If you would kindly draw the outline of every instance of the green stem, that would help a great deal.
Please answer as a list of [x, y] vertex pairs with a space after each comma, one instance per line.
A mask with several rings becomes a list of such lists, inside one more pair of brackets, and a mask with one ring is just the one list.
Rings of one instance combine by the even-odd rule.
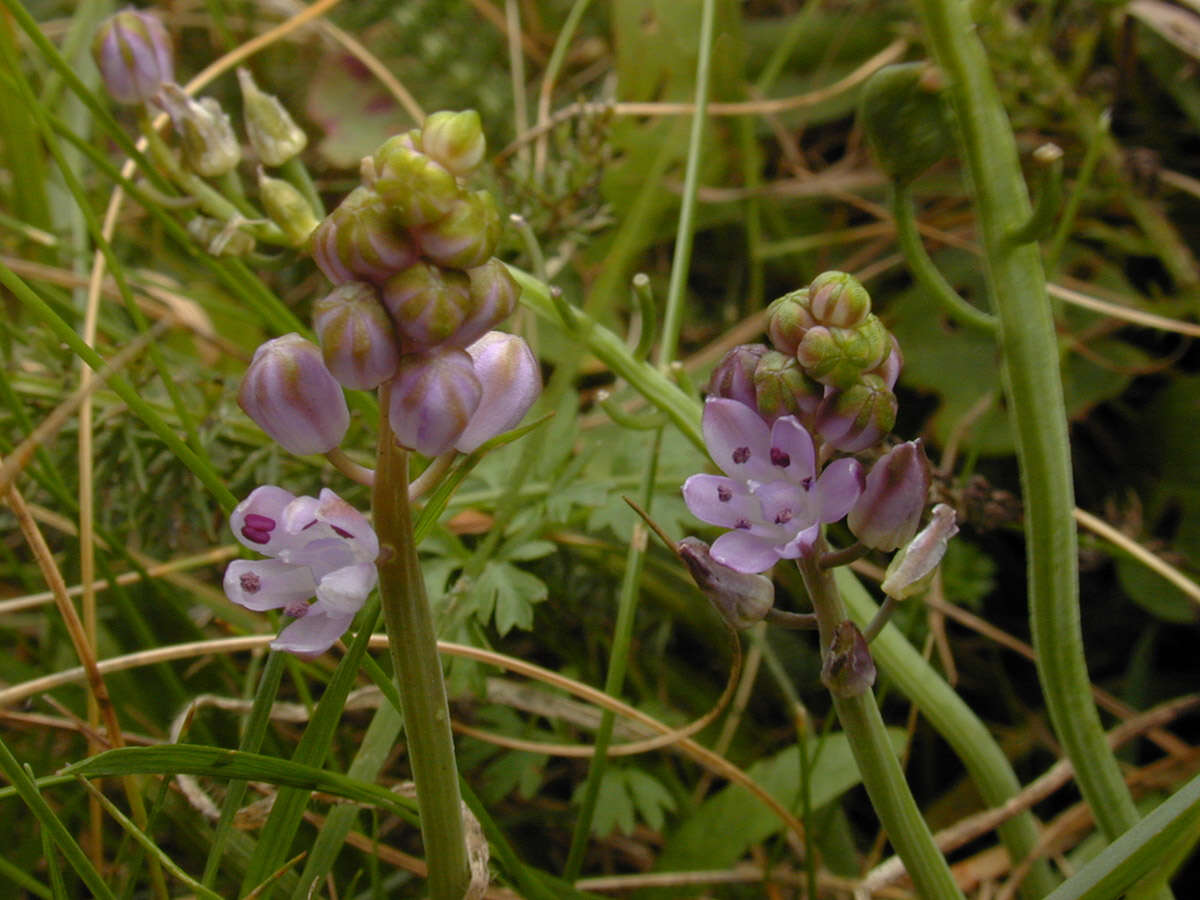
[[[430, 900], [462, 900], [470, 882], [459, 786], [446, 692], [430, 606], [427, 598], [414, 539], [408, 492], [408, 452], [397, 445], [385, 415], [380, 416], [377, 471], [372, 494], [374, 525], [381, 543], [378, 564], [382, 608], [403, 706], [410, 764], [416, 786], [428, 872]], [[388, 409], [387, 396], [381, 397], [380, 407]]]
[[1076, 772], [1079, 787], [1102, 833], [1111, 841], [1137, 822], [1139, 818], [1114, 756], [1107, 744], [1092, 697], [1083, 649], [1078, 598], [1077, 549], [1071, 460], [1056, 338], [1038, 248], [1031, 244], [1013, 245], [1005, 238], [1029, 219], [1031, 209], [1020, 171], [1015, 141], [967, 6], [956, 0], [921, 0], [930, 44], [947, 76], [949, 95], [957, 117], [963, 154], [974, 189], [990, 291], [1001, 324], [998, 333], [1004, 359], [1005, 388], [1015, 433], [1023, 490], [1031, 623], [1039, 674], [1052, 724]]
[[[870, 689], [852, 697], [832, 695], [839, 722], [848, 738], [869, 797], [889, 840], [904, 863], [919, 896], [929, 898], [963, 898], [944, 857], [938, 849], [913, 797], [889, 739], [873, 693]], [[826, 661], [836, 628], [847, 619], [846, 610], [831, 573], [820, 568], [817, 553], [797, 561], [818, 621], [822, 662]]]
[[302, 159], [297, 155], [286, 161], [280, 168], [280, 172], [287, 181], [297, 188], [309, 203], [317, 218], [323, 218], [326, 214], [324, 203]]

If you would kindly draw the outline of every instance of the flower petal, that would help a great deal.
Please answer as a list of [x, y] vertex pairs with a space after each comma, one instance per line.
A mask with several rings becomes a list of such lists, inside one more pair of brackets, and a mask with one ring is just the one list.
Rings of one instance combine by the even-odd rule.
[[865, 480], [861, 465], [855, 460], [847, 458], [840, 458], [827, 465], [817, 481], [814, 492], [818, 506], [820, 523], [829, 523], [837, 521], [844, 517], [857, 500], [863, 489]]
[[317, 599], [331, 614], [354, 615], [363, 605], [367, 597], [374, 588], [377, 578], [377, 571], [374, 563], [360, 563], [335, 570], [321, 579], [316, 588]]
[[788, 540], [800, 529], [809, 527], [815, 522], [819, 510], [814, 501], [814, 497], [802, 487], [787, 481], [779, 480], [756, 487], [754, 494], [760, 505], [760, 521], [770, 526], [777, 526], [784, 541]]
[[282, 650], [303, 657], [309, 658], [317, 656], [327, 651], [338, 638], [348, 629], [353, 619], [353, 615], [338, 615], [326, 611], [315, 603], [306, 615], [295, 620], [284, 628], [270, 646], [274, 650]]
[[705, 522], [727, 528], [743, 527], [759, 519], [759, 505], [743, 482], [715, 475], [701, 474], [689, 477], [685, 482], [682, 491], [686, 504], [693, 515]]
[[710, 550], [712, 558], [723, 565], [742, 573], [758, 573], [766, 571], [779, 560], [779, 553], [773, 540], [739, 530], [727, 532], [715, 540]]
[[784, 546], [779, 548], [779, 553], [782, 558], [793, 559], [809, 555], [820, 534], [820, 524], [813, 524], [812, 526], [803, 530]]
[[770, 446], [770, 458], [776, 470], [775, 478], [785, 478], [796, 484], [808, 485], [815, 474], [815, 455], [813, 441], [809, 433], [794, 416], [784, 416], [775, 421], [771, 431]]
[[705, 403], [702, 425], [706, 446], [714, 462], [730, 477], [742, 480], [769, 481], [777, 477], [769, 455], [769, 429], [757, 411], [737, 401], [723, 398], [710, 398]]
[[281, 548], [289, 545], [293, 538], [282, 525], [284, 510], [296, 499], [294, 495], [284, 489], [271, 485], [264, 485], [257, 488], [235, 508], [230, 517], [230, 525], [237, 540], [248, 548], [268, 556], [276, 556]]
[[312, 597], [316, 591], [317, 585], [308, 567], [292, 565], [280, 560], [234, 560], [226, 569], [223, 585], [226, 595], [234, 602], [249, 609], [257, 611], [284, 608], [293, 603], [301, 603]]

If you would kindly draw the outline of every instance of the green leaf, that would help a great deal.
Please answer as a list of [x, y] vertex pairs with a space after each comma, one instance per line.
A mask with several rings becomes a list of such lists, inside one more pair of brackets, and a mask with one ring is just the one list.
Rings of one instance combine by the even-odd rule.
[[665, 813], [674, 811], [676, 807], [675, 799], [662, 783], [642, 770], [630, 767], [623, 770], [627, 789], [641, 818], [652, 830], [660, 831], [665, 823]]
[[476, 606], [476, 614], [480, 621], [486, 623], [494, 613], [497, 630], [503, 636], [516, 625], [528, 631], [533, 625], [533, 604], [545, 600], [548, 595], [548, 588], [540, 579], [505, 562], [491, 560], [485, 566], [484, 570], [471, 586], [470, 591]]

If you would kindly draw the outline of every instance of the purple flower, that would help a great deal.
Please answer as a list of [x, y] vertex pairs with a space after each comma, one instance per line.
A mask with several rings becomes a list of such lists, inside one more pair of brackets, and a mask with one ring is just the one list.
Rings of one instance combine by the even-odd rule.
[[378, 579], [374, 562], [380, 549], [377, 536], [364, 516], [330, 490], [323, 489], [319, 498], [298, 497], [279, 487], [264, 485], [254, 490], [231, 514], [230, 525], [239, 543], [270, 558], [261, 560], [236, 560], [229, 565], [224, 576], [224, 590], [232, 601], [254, 611], [280, 609], [295, 620], [283, 629], [270, 647], [310, 658], [325, 652], [348, 628]]
[[819, 536], [821, 524], [837, 521], [845, 516], [863, 490], [864, 477], [859, 462], [846, 458], [833, 461], [818, 476], [813, 439], [793, 415], [781, 417], [770, 426], [751, 408], [734, 400], [711, 397], [705, 404], [702, 425], [708, 452], [726, 476], [702, 474], [691, 476], [683, 486], [684, 499], [692, 513], [705, 522], [731, 529], [711, 545], [712, 559], [741, 573], [759, 573], [768, 569], [780, 559], [794, 559], [808, 554]]

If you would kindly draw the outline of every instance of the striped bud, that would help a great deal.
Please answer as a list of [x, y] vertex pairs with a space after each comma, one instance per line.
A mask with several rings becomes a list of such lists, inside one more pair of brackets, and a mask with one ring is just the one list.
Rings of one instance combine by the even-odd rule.
[[460, 345], [472, 342], [507, 318], [515, 310], [520, 294], [520, 287], [505, 265], [494, 256], [482, 265], [466, 271], [470, 285], [471, 310], [450, 342]]
[[752, 408], [758, 409], [754, 376], [758, 363], [769, 350], [765, 344], [744, 344], [736, 347], [726, 353], [712, 372], [706, 392], [711, 396], [736, 400]]
[[300, 455], [328, 452], [339, 445], [349, 425], [349, 413], [342, 389], [326, 367], [319, 347], [293, 333], [266, 342], [257, 349], [240, 386], [238, 398], [239, 405], [267, 434], [290, 452]]
[[382, 145], [373, 158], [373, 188], [384, 198], [392, 212], [404, 226], [411, 227], [431, 223], [450, 213], [460, 198], [461, 193], [454, 175], [429, 157], [412, 148], [412, 139], [407, 135], [396, 135]]
[[243, 100], [243, 115], [247, 136], [259, 159], [265, 165], [274, 167], [280, 166], [300, 153], [307, 144], [307, 135], [297, 124], [278, 98], [259, 90], [249, 70], [240, 67], [237, 72]]
[[334, 284], [350, 281], [365, 280], [377, 285], [416, 262], [419, 254], [407, 235], [391, 214], [387, 204], [374, 190], [360, 186], [354, 190], [321, 222], [313, 233], [311, 253], [315, 262]]
[[346, 282], [313, 305], [314, 329], [318, 336], [326, 366], [341, 385], [351, 389], [371, 390], [393, 376], [399, 361], [400, 353], [394, 328], [374, 286], [363, 282]]
[[[441, 268], [426, 262], [418, 262], [386, 281], [382, 290], [383, 301], [401, 338], [422, 350], [456, 339], [460, 330], [474, 308], [468, 276], [463, 272]], [[457, 339], [453, 343], [463, 343]]]
[[870, 313], [871, 303], [869, 294], [859, 281], [847, 273], [836, 271], [828, 271], [816, 277], [808, 289], [809, 297], [808, 305], [812, 316], [818, 324], [841, 328], [853, 328], [861, 324]]
[[866, 546], [879, 550], [890, 551], [907, 544], [915, 534], [927, 501], [931, 478], [930, 465], [920, 441], [909, 441], [897, 445], [874, 464], [866, 478], [864, 490], [848, 514], [847, 523], [852, 533]]
[[185, 163], [197, 174], [207, 177], [217, 177], [233, 170], [241, 160], [241, 147], [235, 134], [229, 117], [215, 99], [207, 97], [196, 100], [187, 95], [177, 84], [169, 83], [163, 85], [156, 99], [167, 111], [182, 144]]
[[447, 347], [402, 356], [395, 376], [391, 384], [388, 412], [390, 426], [398, 442], [427, 456], [435, 456], [450, 450], [463, 433], [480, 404], [482, 387], [476, 375], [472, 358], [463, 349]]
[[809, 294], [807, 289], [800, 289], [778, 298], [770, 304], [767, 310], [767, 319], [766, 330], [772, 345], [780, 352], [790, 355], [794, 355], [806, 332], [817, 324], [809, 309]]
[[97, 29], [92, 44], [92, 53], [107, 92], [118, 104], [133, 105], [146, 103], [154, 97], [165, 83], [171, 82], [174, 78], [172, 42], [160, 20], [152, 14], [128, 8], [105, 20]]
[[500, 236], [501, 226], [499, 213], [494, 199], [488, 191], [482, 190], [461, 195], [450, 212], [435, 222], [413, 228], [413, 237], [423, 255], [440, 265], [448, 268], [467, 269], [482, 265], [493, 255]]
[[807, 330], [796, 351], [796, 358], [809, 376], [825, 385], [844, 390], [850, 388], [866, 373], [880, 366], [892, 349], [889, 331], [875, 315], [868, 315], [860, 324], [852, 328], [818, 325]]
[[466, 348], [483, 391], [478, 408], [453, 446], [460, 451], [470, 453], [491, 438], [510, 430], [520, 422], [541, 393], [541, 379], [539, 366], [528, 345], [521, 337], [498, 331], [491, 331]]
[[822, 401], [816, 415], [816, 428], [822, 438], [836, 449], [846, 453], [855, 453], [873, 446], [884, 438], [894, 426], [898, 408], [897, 399], [879, 376], [867, 375], [846, 391], [832, 391]]
[[794, 415], [807, 429], [811, 426], [824, 392], [821, 385], [808, 378], [793, 357], [777, 351], [767, 351], [760, 359], [753, 373], [757, 410], [770, 423], [783, 416]]
[[421, 132], [421, 145], [425, 153], [454, 175], [464, 178], [477, 168], [486, 151], [486, 139], [483, 133], [479, 114], [474, 109], [460, 112], [440, 111], [429, 115], [424, 121]]

